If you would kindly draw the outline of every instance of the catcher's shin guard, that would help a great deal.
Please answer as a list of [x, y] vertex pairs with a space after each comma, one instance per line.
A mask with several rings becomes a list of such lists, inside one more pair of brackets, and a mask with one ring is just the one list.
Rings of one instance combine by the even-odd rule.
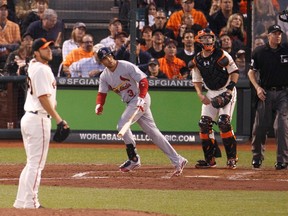
[[216, 141], [214, 137], [214, 133], [212, 128], [213, 124], [212, 118], [207, 116], [201, 116], [201, 118], [199, 122], [200, 132], [200, 137], [202, 145], [203, 153], [204, 151], [205, 161], [207, 161], [209, 163], [216, 157], [221, 157], [221, 152]]
[[227, 115], [220, 115], [219, 118], [218, 124], [220, 131], [220, 135], [222, 139], [225, 149], [227, 157], [227, 159], [236, 159], [237, 157], [237, 145], [236, 138], [232, 129], [232, 127], [230, 123], [230, 117]]
[[131, 160], [135, 162], [137, 162], [138, 158], [137, 157], [136, 148], [132, 145], [134, 144], [127, 144], [126, 146], [126, 150], [129, 160]]

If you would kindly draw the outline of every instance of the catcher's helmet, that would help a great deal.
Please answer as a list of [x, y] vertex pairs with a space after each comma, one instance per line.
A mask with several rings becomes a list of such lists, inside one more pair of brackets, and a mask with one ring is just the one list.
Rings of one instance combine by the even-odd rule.
[[199, 43], [203, 49], [207, 51], [211, 51], [213, 50], [215, 45], [216, 37], [212, 30], [208, 28], [204, 28], [203, 30], [199, 31], [196, 37], [195, 36], [195, 41]]
[[104, 48], [100, 48], [97, 53], [97, 55], [100, 61], [104, 59], [105, 57], [109, 55], [113, 55], [114, 57], [113, 53], [109, 47], [102, 47]]

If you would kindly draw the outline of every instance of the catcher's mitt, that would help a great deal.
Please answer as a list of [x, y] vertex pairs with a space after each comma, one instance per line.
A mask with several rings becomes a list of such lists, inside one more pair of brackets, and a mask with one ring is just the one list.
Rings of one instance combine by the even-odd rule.
[[70, 133], [70, 129], [66, 121], [62, 120], [64, 121], [61, 121], [58, 125], [57, 123], [57, 128], [53, 137], [53, 140], [57, 142], [62, 142], [68, 137]]
[[231, 100], [232, 99], [232, 95], [231, 94], [227, 92], [224, 92], [215, 97], [211, 99], [211, 103], [213, 107], [219, 109], [217, 108], [222, 108], [226, 106]]

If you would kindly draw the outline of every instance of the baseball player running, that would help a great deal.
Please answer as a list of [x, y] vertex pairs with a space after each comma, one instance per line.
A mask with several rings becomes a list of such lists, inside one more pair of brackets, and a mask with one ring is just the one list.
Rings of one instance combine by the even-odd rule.
[[21, 120], [21, 130], [25, 151], [26, 151], [27, 161], [26, 165], [22, 171], [20, 177], [18, 190], [16, 200], [13, 206], [16, 208], [42, 208], [38, 199], [38, 194], [41, 178], [41, 173], [45, 165], [48, 152], [50, 138], [51, 124], [51, 117], [55, 119], [58, 125], [63, 123], [68, 128], [68, 124], [62, 119], [55, 109], [56, 105], [56, 81], [51, 69], [48, 65], [48, 61], [52, 61], [52, 52], [50, 47], [53, 43], [52, 41], [48, 42], [43, 38], [39, 38], [34, 41], [32, 47], [35, 58], [30, 61], [28, 69], [28, 88], [27, 95], [24, 107], [25, 113]]
[[[185, 158], [179, 155], [160, 131], [157, 127], [154, 121], [150, 108], [151, 99], [148, 90], [148, 81], [145, 74], [136, 66], [128, 61], [120, 60], [115, 60], [113, 53], [107, 46], [98, 50], [98, 57], [102, 64], [106, 67], [100, 76], [99, 87], [96, 103], [95, 111], [97, 115], [101, 115], [103, 111], [103, 108], [107, 94], [111, 90], [113, 91], [121, 97], [123, 102], [127, 104], [126, 108], [119, 121], [117, 127], [119, 132], [125, 124], [135, 112], [138, 108], [139, 111], [131, 123], [137, 122], [143, 130], [162, 151], [168, 156], [175, 168], [172, 176], [180, 176], [184, 167], [188, 162]], [[129, 159], [120, 166], [120, 171], [124, 172], [128, 172], [140, 166], [141, 164], [139, 155], [136, 150], [136, 144], [129, 126], [129, 128], [126, 133], [123, 134], [123, 139], [126, 146], [126, 151]]]
[[[199, 43], [203, 50], [197, 54], [193, 61], [192, 77], [192, 81], [197, 92], [199, 98], [202, 103], [202, 107], [201, 118], [199, 122], [200, 132], [200, 137], [204, 154], [205, 160], [199, 160], [195, 167], [198, 168], [207, 168], [216, 167], [216, 162], [214, 158], [221, 157], [221, 152], [214, 137], [213, 127], [213, 123], [217, 122], [220, 130], [220, 135], [226, 151], [227, 159], [227, 168], [236, 169], [237, 158], [236, 139], [231, 124], [232, 115], [234, 110], [236, 99], [236, 90], [235, 86], [238, 80], [239, 74], [237, 66], [230, 55], [224, 51], [215, 47], [216, 36], [209, 28], [199, 31], [195, 39]], [[213, 98], [219, 95], [223, 95], [219, 99], [219, 101], [225, 101], [228, 103], [218, 107], [213, 104]], [[208, 91], [205, 96], [202, 91], [202, 83]], [[214, 119], [218, 116], [217, 120]]]

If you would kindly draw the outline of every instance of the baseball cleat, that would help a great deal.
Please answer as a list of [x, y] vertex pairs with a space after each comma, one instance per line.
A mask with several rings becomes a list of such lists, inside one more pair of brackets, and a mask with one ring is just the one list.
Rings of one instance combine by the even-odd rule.
[[236, 169], [237, 168], [237, 164], [236, 166], [238, 159], [229, 159], [227, 162], [227, 168], [230, 169]]
[[261, 168], [262, 162], [262, 160], [260, 159], [253, 159], [252, 161], [252, 165], [254, 169], [257, 169]]
[[121, 166], [120, 164], [119, 170], [122, 172], [128, 172], [137, 168], [141, 166], [140, 157], [139, 155], [135, 156], [137, 157], [137, 161], [136, 162], [132, 160], [129, 160], [125, 161]]
[[183, 157], [182, 156], [179, 160], [179, 164], [180, 165], [176, 166], [176, 170], [173, 172], [172, 176], [177, 176], [177, 177], [181, 175], [183, 171], [184, 168], [188, 162], [188, 160]]
[[198, 160], [196, 166], [195, 164], [195, 168], [200, 169], [217, 168], [216, 167], [216, 163], [215, 161], [210, 163], [209, 163], [204, 160]]
[[278, 170], [287, 169], [288, 165], [288, 164], [279, 162], [275, 163], [275, 169]]

